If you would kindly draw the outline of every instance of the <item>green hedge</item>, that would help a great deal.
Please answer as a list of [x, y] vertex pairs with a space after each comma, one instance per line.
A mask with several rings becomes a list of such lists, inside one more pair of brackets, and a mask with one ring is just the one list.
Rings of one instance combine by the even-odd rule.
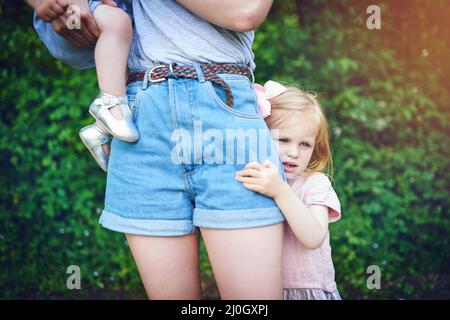
[[[382, 30], [368, 30], [365, 25], [367, 1], [334, 1], [313, 0], [276, 2], [269, 18], [257, 32], [254, 48], [257, 67], [256, 76], [259, 83], [271, 79], [288, 82], [319, 93], [330, 121], [335, 172], [335, 188], [341, 200], [343, 219], [330, 227], [337, 282], [344, 298], [449, 298], [449, 187], [450, 149], [448, 144], [450, 108], [449, 30], [444, 27], [449, 6], [446, 0], [379, 1], [382, 7]], [[30, 11], [21, 3], [0, 7], [1, 42], [0, 59], [0, 153], [0, 298], [144, 298], [145, 294], [123, 235], [103, 230], [97, 223], [103, 204], [105, 176], [93, 161], [78, 137], [78, 129], [91, 122], [86, 108], [97, 91], [95, 72], [71, 70], [50, 57], [30, 26]], [[80, 265], [82, 273], [82, 290], [68, 291], [66, 285], [66, 268], [72, 264]], [[366, 267], [379, 264], [381, 271], [381, 290], [369, 290], [366, 286]], [[206, 278], [211, 277], [211, 271], [202, 245], [202, 271]]]
[[[341, 221], [331, 226], [332, 244], [338, 284], [345, 298], [450, 298], [449, 287], [449, 186], [450, 150], [449, 139], [450, 98], [449, 29], [444, 27], [450, 8], [446, 1], [381, 1], [382, 30], [368, 30], [365, 25], [366, 9], [372, 1], [287, 1], [257, 33], [256, 60], [260, 79], [284, 80], [319, 93], [330, 121], [335, 172], [335, 187], [340, 198], [343, 212]], [[378, 265], [381, 270], [381, 290], [368, 290], [366, 286], [368, 265]]]

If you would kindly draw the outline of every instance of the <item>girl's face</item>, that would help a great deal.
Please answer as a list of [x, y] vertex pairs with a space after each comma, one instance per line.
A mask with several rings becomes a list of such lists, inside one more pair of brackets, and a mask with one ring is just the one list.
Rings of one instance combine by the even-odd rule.
[[278, 128], [278, 131], [271, 132], [279, 153], [287, 179], [291, 179], [296, 176], [300, 175], [306, 168], [310, 161], [315, 145], [316, 138], [318, 134], [318, 120], [311, 115], [307, 114], [302, 114], [298, 115], [295, 115], [287, 120]]

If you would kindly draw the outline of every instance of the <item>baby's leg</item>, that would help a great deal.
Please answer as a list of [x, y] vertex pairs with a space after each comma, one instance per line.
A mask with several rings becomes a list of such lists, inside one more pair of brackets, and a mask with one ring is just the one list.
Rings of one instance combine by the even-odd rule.
[[[94, 10], [94, 17], [100, 30], [100, 34], [95, 49], [95, 59], [98, 82], [100, 88], [103, 92], [117, 96], [121, 96], [125, 95], [127, 62], [132, 38], [132, 29], [131, 20], [127, 13], [119, 8], [101, 4]], [[112, 113], [117, 119], [121, 119], [122, 115], [120, 108], [117, 106], [110, 109]], [[96, 122], [104, 129], [98, 121]]]

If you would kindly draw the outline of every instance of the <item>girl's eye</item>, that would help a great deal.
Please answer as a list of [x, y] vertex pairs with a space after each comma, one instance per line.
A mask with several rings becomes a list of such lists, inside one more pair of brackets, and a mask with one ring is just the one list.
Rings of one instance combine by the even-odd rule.
[[304, 146], [309, 148], [310, 147], [312, 146], [310, 144], [306, 142], [302, 142], [300, 145]]
[[279, 139], [279, 141], [284, 143], [288, 142], [288, 139], [282, 138], [283, 139]]

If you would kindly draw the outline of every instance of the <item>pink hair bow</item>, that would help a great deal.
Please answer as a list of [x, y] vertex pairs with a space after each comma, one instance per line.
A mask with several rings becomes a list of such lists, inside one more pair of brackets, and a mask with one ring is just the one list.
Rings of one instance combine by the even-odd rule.
[[263, 118], [268, 117], [271, 113], [271, 104], [270, 100], [280, 95], [285, 92], [287, 88], [280, 84], [274, 81], [270, 80], [263, 86], [259, 84], [253, 84], [253, 87], [256, 93], [259, 112]]

